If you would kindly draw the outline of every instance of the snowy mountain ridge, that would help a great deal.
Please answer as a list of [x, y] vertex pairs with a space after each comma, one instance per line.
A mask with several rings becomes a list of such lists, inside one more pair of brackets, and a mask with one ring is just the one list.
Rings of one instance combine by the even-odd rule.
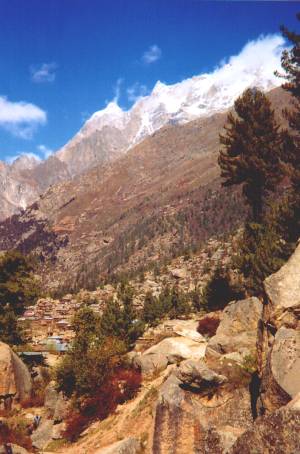
[[283, 39], [276, 35], [267, 37], [262, 37], [257, 40], [246, 45], [239, 55], [231, 57], [228, 62], [218, 67], [211, 73], [203, 74], [186, 79], [170, 86], [158, 81], [150, 94], [139, 98], [129, 110], [124, 110], [114, 101], [110, 102], [105, 108], [94, 113], [75, 137], [64, 147], [57, 154], [59, 158], [63, 157], [65, 148], [70, 144], [106, 127], [113, 127], [123, 131], [128, 127], [128, 149], [142, 140], [147, 136], [168, 123], [185, 123], [204, 116], [209, 116], [215, 113], [224, 111], [231, 107], [235, 99], [248, 87], [255, 87], [268, 91], [280, 85], [282, 81], [273, 72], [280, 70], [280, 60], [283, 47]]
[[284, 39], [278, 35], [269, 35], [248, 43], [238, 55], [230, 57], [228, 61], [222, 63], [211, 72], [191, 77], [170, 86], [158, 80], [149, 96], [138, 97], [130, 109], [124, 110], [118, 104], [116, 99], [108, 104], [105, 108], [94, 113], [86, 122], [80, 130], [68, 143], [45, 160], [37, 160], [30, 152], [9, 163], [0, 163], [0, 199], [2, 203], [0, 219], [16, 212], [21, 208], [24, 209], [51, 185], [74, 177], [96, 166], [110, 164], [148, 136], [168, 124], [182, 124], [203, 117], [208, 117], [216, 113], [225, 111], [232, 106], [236, 98], [248, 87], [258, 87], [266, 92], [280, 85], [283, 81], [274, 75], [274, 71], [281, 71], [281, 56], [284, 46]]

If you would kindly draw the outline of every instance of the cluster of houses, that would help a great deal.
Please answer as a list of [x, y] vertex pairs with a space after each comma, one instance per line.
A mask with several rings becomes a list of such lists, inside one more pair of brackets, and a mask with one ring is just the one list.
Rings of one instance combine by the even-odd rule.
[[86, 299], [87, 295], [89, 299], [88, 303], [89, 307], [99, 314], [103, 309], [103, 304], [112, 293], [113, 288], [101, 290], [99, 288], [97, 291], [75, 296], [70, 294], [66, 295], [60, 299], [44, 298], [40, 298], [35, 305], [27, 307], [22, 317], [19, 317], [18, 321], [25, 331], [33, 350], [43, 352], [64, 353], [68, 348], [70, 342], [74, 335], [71, 324], [76, 311], [80, 308], [81, 305], [87, 303]]

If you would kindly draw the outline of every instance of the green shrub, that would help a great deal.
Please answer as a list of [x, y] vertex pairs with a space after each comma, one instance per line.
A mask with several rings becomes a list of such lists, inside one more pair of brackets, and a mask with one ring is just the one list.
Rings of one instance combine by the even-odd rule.
[[135, 342], [144, 332], [144, 325], [143, 321], [139, 319], [138, 315], [133, 305], [133, 294], [132, 289], [127, 286], [123, 287], [121, 285], [118, 296], [118, 301], [112, 300], [108, 301], [101, 317], [100, 322], [100, 333], [104, 336], [115, 337], [124, 342], [129, 349]]
[[151, 291], [148, 291], [145, 297], [143, 309], [143, 318], [144, 322], [151, 326], [156, 326], [162, 318], [164, 314], [163, 313], [163, 308], [160, 299], [156, 297], [154, 297]]
[[183, 293], [178, 286], [173, 286], [171, 289], [169, 286], [165, 286], [158, 297], [154, 297], [151, 292], [148, 292], [145, 297], [142, 317], [145, 322], [151, 326], [156, 326], [164, 317], [175, 318], [188, 315], [191, 310], [191, 306], [189, 303], [189, 295]]
[[291, 252], [291, 245], [284, 241], [280, 232], [279, 220], [275, 221], [272, 219], [267, 219], [263, 224], [251, 223], [247, 223], [243, 234], [238, 246], [238, 253], [233, 260], [233, 265], [243, 277], [245, 292], [251, 295], [263, 295], [264, 291], [263, 282], [266, 277], [280, 269], [287, 259]]

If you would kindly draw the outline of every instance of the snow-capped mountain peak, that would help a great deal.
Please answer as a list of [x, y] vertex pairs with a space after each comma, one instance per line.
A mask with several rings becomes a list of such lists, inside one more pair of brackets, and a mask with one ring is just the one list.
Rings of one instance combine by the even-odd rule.
[[[277, 35], [260, 38], [247, 44], [238, 55], [230, 57], [227, 62], [223, 62], [210, 73], [200, 74], [171, 85], [158, 81], [149, 95], [139, 98], [129, 110], [123, 110], [115, 100], [107, 104], [105, 108], [94, 113], [70, 142], [57, 152], [56, 156], [67, 164], [72, 161], [72, 174], [77, 172], [76, 165], [80, 171], [90, 166], [89, 159], [95, 164], [109, 158], [109, 152], [113, 157], [123, 153], [166, 124], [184, 123], [202, 117], [225, 111], [233, 105], [234, 101], [246, 88], [254, 86], [266, 91], [281, 85], [281, 81], [273, 72], [280, 69], [284, 41], [282, 37]], [[84, 149], [82, 142], [92, 140], [94, 149], [90, 148], [89, 157], [83, 157]]]

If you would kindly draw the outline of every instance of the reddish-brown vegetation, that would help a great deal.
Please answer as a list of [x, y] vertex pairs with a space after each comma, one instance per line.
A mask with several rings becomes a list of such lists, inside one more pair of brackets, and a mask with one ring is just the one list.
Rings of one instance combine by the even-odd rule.
[[116, 371], [107, 382], [98, 389], [95, 390], [94, 396], [83, 399], [80, 404], [80, 408], [70, 412], [66, 422], [66, 429], [64, 435], [68, 440], [72, 441], [76, 440], [82, 431], [94, 420], [103, 420], [116, 410], [117, 405], [121, 404], [135, 396], [139, 389], [141, 384], [141, 374], [137, 370], [120, 368]]
[[201, 319], [198, 324], [197, 331], [201, 334], [205, 336], [211, 337], [215, 335], [218, 327], [220, 323], [220, 319], [208, 316], [206, 316]]
[[5, 443], [10, 444], [15, 444], [20, 446], [30, 451], [32, 450], [32, 445], [30, 436], [26, 433], [26, 429], [21, 425], [16, 423], [16, 424], [9, 425], [5, 422], [1, 421], [0, 428], [0, 446], [4, 445]]

